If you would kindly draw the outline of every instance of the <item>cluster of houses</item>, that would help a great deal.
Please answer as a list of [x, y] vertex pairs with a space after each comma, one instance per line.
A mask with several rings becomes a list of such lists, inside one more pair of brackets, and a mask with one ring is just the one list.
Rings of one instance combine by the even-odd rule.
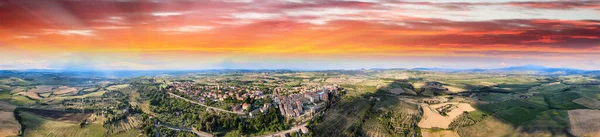
[[258, 99], [269, 98], [273, 98], [273, 104], [266, 103], [259, 107], [254, 107], [257, 109], [251, 110], [253, 105], [246, 103], [231, 106], [232, 111], [239, 112], [249, 111], [251, 116], [256, 113], [262, 112], [266, 112], [272, 105], [278, 108], [283, 116], [290, 117], [297, 117], [306, 114], [311, 114], [315, 113], [325, 106], [325, 103], [331, 99], [331, 96], [337, 94], [338, 89], [338, 85], [324, 86], [310, 86], [304, 85], [304, 86], [288, 88], [280, 87], [271, 88], [272, 94], [264, 94], [259, 88], [251, 86], [232, 86], [215, 84], [217, 85], [201, 85], [191, 82], [175, 82], [167, 89], [171, 91], [177, 91], [192, 96], [199, 102], [205, 102], [209, 100], [214, 101], [223, 101], [229, 98], [242, 101], [247, 98]]
[[197, 101], [204, 102], [209, 100], [216, 101], [222, 101], [226, 99], [231, 97], [233, 99], [242, 101], [247, 98], [261, 99], [266, 97], [262, 91], [258, 91], [258, 88], [254, 87], [240, 87], [224, 85], [205, 85], [199, 86], [192, 82], [174, 82], [169, 90], [172, 91], [176, 91], [184, 93], [188, 95], [193, 95], [198, 96]]
[[275, 102], [279, 105], [277, 105], [280, 111], [283, 116], [292, 117], [300, 116], [300, 114], [304, 111], [303, 108], [302, 96], [299, 94], [293, 94], [289, 96], [280, 96], [275, 99]]
[[282, 115], [288, 117], [297, 117], [303, 114], [310, 114], [315, 113], [325, 106], [325, 103], [330, 100], [330, 94], [336, 94], [338, 89], [337, 85], [332, 86], [326, 86], [321, 88], [321, 90], [314, 89], [306, 92], [293, 94], [286, 96], [281, 95], [274, 98], [274, 102], [279, 109]]
[[273, 90], [272, 94], [275, 95], [287, 95], [290, 93], [298, 93], [313, 92], [318, 89], [324, 88], [331, 89], [333, 88], [331, 87], [337, 87], [337, 85], [325, 86], [325, 87], [317, 85], [302, 85], [302, 86], [286, 88], [287, 87], [277, 87], [273, 88]]

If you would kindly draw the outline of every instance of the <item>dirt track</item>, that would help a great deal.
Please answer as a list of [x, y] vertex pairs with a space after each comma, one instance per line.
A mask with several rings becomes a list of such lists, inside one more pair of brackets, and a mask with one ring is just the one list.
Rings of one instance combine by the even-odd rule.
[[[155, 127], [162, 126], [166, 127], [172, 130], [185, 131], [187, 131], [192, 132], [201, 137], [213, 137], [213, 135], [209, 133], [200, 131], [197, 131], [190, 128], [184, 128], [178, 127], [162, 124], [159, 122], [155, 124]], [[158, 135], [158, 132], [157, 133]]]

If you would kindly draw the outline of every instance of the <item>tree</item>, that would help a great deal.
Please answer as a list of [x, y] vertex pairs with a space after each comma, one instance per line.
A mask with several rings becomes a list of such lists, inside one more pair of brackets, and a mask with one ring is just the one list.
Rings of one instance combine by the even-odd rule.
[[225, 134], [225, 137], [238, 137], [243, 136], [242, 132], [239, 130], [235, 130], [231, 131]]

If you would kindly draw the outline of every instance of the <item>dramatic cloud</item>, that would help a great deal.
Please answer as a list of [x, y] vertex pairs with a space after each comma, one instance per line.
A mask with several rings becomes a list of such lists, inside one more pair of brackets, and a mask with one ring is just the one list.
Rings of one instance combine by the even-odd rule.
[[[85, 69], [154, 69], [234, 67], [269, 68], [269, 64], [280, 63], [276, 67], [283, 68], [287, 65], [296, 68], [342, 68], [455, 66], [468, 67], [495, 67], [507, 65], [534, 64], [600, 69], [597, 65], [588, 62], [600, 57], [600, 2], [579, 0], [496, 0], [487, 2], [478, 0], [439, 0], [435, 1], [417, 0], [301, 0], [214, 0], [192, 1], [181, 0], [169, 1], [118, 1], [108, 0], [86, 1], [64, 0], [0, 0], [0, 49], [10, 57], [0, 59], [0, 65], [4, 68], [59, 68], [86, 65]], [[34, 60], [46, 60], [36, 65], [11, 61], [15, 59]], [[73, 61], [77, 56], [69, 55], [85, 55], [85, 60]], [[410, 60], [421, 63], [410, 65], [402, 60]], [[196, 64], [188, 63], [207, 59], [211, 60]], [[311, 62], [315, 65], [292, 65]], [[151, 59], [157, 62], [144, 62]], [[458, 65], [449, 63], [465, 63]]]

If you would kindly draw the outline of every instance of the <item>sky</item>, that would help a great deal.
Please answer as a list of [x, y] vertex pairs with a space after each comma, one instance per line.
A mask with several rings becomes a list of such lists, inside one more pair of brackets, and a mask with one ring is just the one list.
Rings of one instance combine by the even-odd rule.
[[498, 68], [531, 64], [553, 67], [563, 67], [596, 70], [600, 69], [600, 0], [487, 0], [354, 0], [139, 0], [0, 0], [0, 69], [55, 69], [78, 70], [183, 70], [206, 69], [324, 69], [397, 68], [435, 67], [446, 68]]

